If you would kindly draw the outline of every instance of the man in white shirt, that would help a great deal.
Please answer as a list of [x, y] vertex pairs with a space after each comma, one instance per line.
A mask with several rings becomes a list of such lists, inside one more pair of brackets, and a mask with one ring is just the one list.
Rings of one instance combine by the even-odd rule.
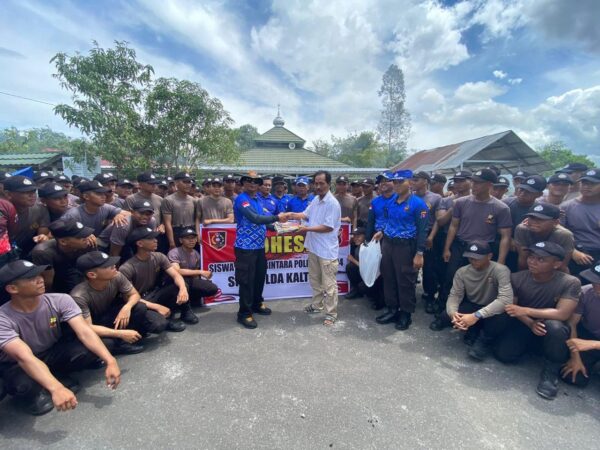
[[328, 171], [319, 171], [314, 174], [315, 197], [303, 213], [288, 213], [288, 219], [303, 220], [308, 221], [308, 225], [300, 227], [306, 234], [304, 245], [308, 251], [309, 281], [313, 292], [312, 303], [304, 309], [309, 313], [316, 313], [325, 311], [326, 315], [324, 325], [333, 325], [337, 319], [338, 290], [337, 285], [338, 259], [339, 243], [338, 238], [341, 216], [341, 209], [339, 203], [330, 191], [331, 175]]

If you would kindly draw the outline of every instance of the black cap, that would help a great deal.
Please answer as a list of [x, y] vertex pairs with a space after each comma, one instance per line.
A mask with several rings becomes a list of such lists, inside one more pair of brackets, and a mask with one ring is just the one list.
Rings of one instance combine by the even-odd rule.
[[99, 181], [95, 180], [85, 181], [80, 182], [78, 186], [78, 190], [82, 193], [87, 192], [106, 193], [110, 191], [110, 189], [102, 185]]
[[499, 180], [496, 174], [493, 170], [484, 168], [477, 171], [473, 173], [472, 180], [476, 182], [488, 182], [495, 183]]
[[365, 235], [366, 233], [366, 231], [364, 227], [356, 227], [352, 232], [353, 235]]
[[12, 175], [6, 172], [2, 171], [0, 171], [0, 183], [2, 183], [7, 179], [11, 177], [12, 177]]
[[349, 181], [348, 177], [342, 175], [336, 178], [336, 184], [339, 183], [343, 183], [348, 184], [349, 182]]
[[588, 181], [594, 183], [599, 183], [600, 181], [600, 170], [596, 169], [590, 169], [585, 172], [582, 177], [580, 177], [578, 181]]
[[498, 167], [494, 165], [491, 165], [485, 168], [492, 170], [497, 176], [500, 176], [501, 172], [501, 171]]
[[129, 186], [133, 187], [134, 185], [132, 181], [128, 179], [125, 178], [117, 181], [117, 186]]
[[148, 200], [140, 199], [136, 201], [133, 204], [131, 209], [137, 212], [149, 211], [154, 212], [154, 207]]
[[90, 181], [88, 178], [84, 177], [77, 176], [73, 176], [72, 181], [74, 186], [77, 187], [83, 182], [86, 181]]
[[167, 176], [165, 179], [166, 182], [167, 180], [167, 183], [172, 184], [170, 183], [174, 183], [174, 178], [170, 176]]
[[20, 279], [25, 279], [32, 278], [39, 275], [51, 266], [45, 265], [35, 265], [29, 261], [21, 260], [17, 260], [6, 264], [0, 268], [0, 285], [4, 286], [10, 284], [10, 283]]
[[212, 181], [212, 184], [218, 184], [222, 185], [223, 183], [222, 179], [218, 177], [214, 177]]
[[500, 187], [509, 187], [510, 185], [510, 181], [504, 176], [499, 176], [497, 182], [493, 184], [495, 185], [493, 186]]
[[69, 237], [86, 238], [94, 233], [94, 229], [89, 227], [85, 227], [82, 223], [72, 218], [65, 219], [60, 219], [50, 223], [49, 228], [55, 238], [64, 238]]
[[212, 184], [213, 179], [211, 176], [210, 178], [206, 178], [203, 182], [202, 185], [204, 186]]
[[142, 182], [150, 184], [158, 184], [160, 181], [158, 177], [151, 172], [143, 172], [137, 176], [137, 180], [138, 182]]
[[467, 258], [482, 259], [493, 252], [489, 244], [485, 242], [474, 241], [469, 243], [468, 244], [463, 254], [463, 257]]
[[453, 179], [451, 179], [448, 183], [448, 189], [450, 189], [454, 187], [454, 183], [455, 183]]
[[451, 177], [452, 180], [463, 179], [470, 179], [472, 178], [472, 174], [470, 171], [466, 170], [462, 170], [457, 172]]
[[[286, 184], [284, 177], [280, 176], [274, 176], [272, 180], [272, 184], [274, 185], [279, 184]], [[227, 181], [227, 179], [225, 176], [224, 180]]]
[[161, 233], [154, 231], [148, 227], [138, 227], [134, 228], [127, 238], [127, 242], [131, 244], [135, 243], [140, 240], [147, 239], [154, 239]]
[[[227, 174], [223, 177], [223, 181], [226, 182], [230, 181], [231, 182], [235, 182], [236, 180], [236, 176], [233, 174]], [[282, 182], [283, 181], [283, 177], [274, 177], [273, 181], [275, 184], [275, 178], [281, 178]]]
[[188, 172], [179, 172], [175, 174], [173, 178], [175, 180], [190, 180], [190, 182], [192, 178]]
[[11, 192], [31, 192], [37, 190], [37, 188], [33, 181], [29, 178], [24, 176], [13, 176], [4, 180], [3, 184], [6, 191]]
[[425, 179], [429, 182], [431, 181], [431, 177], [430, 174], [424, 171], [421, 171], [413, 173], [412, 178], [418, 178]]
[[371, 178], [364, 178], [361, 182], [362, 185], [368, 185], [373, 186], [375, 185], [375, 181]]
[[358, 185], [362, 185], [361, 181], [357, 180], [352, 180], [351, 182], [350, 180], [350, 185], [353, 186]]
[[537, 175], [531, 175], [524, 180], [518, 187], [520, 189], [535, 193], [541, 193], [546, 187], [547, 183], [544, 177]]
[[71, 184], [72, 182], [70, 178], [67, 175], [63, 174], [59, 174], [59, 175], [55, 177], [55, 182], [58, 183], [67, 183]]
[[54, 181], [54, 176], [51, 172], [45, 171], [35, 171], [33, 175], [33, 180], [37, 183], [49, 181]]
[[583, 271], [578, 275], [581, 277], [594, 284], [600, 284], [600, 261], [596, 261], [593, 266], [589, 269]]
[[168, 189], [169, 185], [169, 183], [165, 180], [163, 179], [159, 182], [158, 187], [164, 189]]
[[566, 173], [581, 172], [586, 171], [588, 170], [588, 166], [586, 164], [580, 163], [569, 163], [564, 167], [558, 170], [557, 173]]
[[564, 173], [560, 172], [562, 173], [556, 173], [554, 174], [549, 178], [547, 182], [548, 184], [557, 183], [567, 183], [571, 185], [575, 183], [573, 181], [571, 178], [568, 174]]
[[68, 195], [68, 191], [64, 187], [59, 184], [53, 183], [47, 183], [38, 189], [38, 196], [41, 198], [60, 198]]
[[99, 181], [102, 184], [110, 182], [114, 182], [118, 181], [117, 177], [115, 176], [111, 173], [101, 173], [94, 176], [93, 180]]
[[513, 176], [513, 180], [516, 179], [526, 179], [529, 175], [530, 177], [530, 173], [522, 170], [518, 170]]
[[528, 250], [532, 253], [539, 256], [552, 256], [557, 258], [563, 260], [565, 256], [565, 251], [563, 247], [553, 242], [545, 241], [541, 241], [543, 242], [538, 242], [528, 247]]
[[195, 230], [193, 228], [189, 227], [190, 228], [186, 228], [180, 232], [179, 237], [181, 238], [189, 236], [197, 236], [197, 234]]
[[438, 173], [434, 173], [431, 175], [431, 179], [433, 183], [441, 183], [445, 184], [447, 181], [447, 177], [442, 174]]
[[84, 272], [95, 269], [100, 268], [110, 267], [116, 265], [120, 260], [120, 256], [115, 256], [111, 257], [107, 254], [103, 252], [99, 251], [93, 251], [85, 254], [77, 258], [76, 263], [76, 267], [79, 271]]
[[552, 204], [546, 203], [540, 203], [531, 207], [525, 217], [534, 217], [545, 220], [552, 220], [559, 219], [560, 215], [560, 208]]

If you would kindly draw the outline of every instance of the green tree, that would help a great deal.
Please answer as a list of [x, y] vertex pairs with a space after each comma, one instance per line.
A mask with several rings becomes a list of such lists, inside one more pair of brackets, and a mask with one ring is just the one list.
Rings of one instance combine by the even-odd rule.
[[589, 167], [593, 167], [595, 166], [594, 162], [584, 155], [575, 154], [563, 141], [554, 141], [543, 146], [537, 149], [538, 152], [543, 159], [550, 164], [553, 169], [551, 173], [558, 169], [563, 167], [570, 163], [576, 162], [585, 164]]
[[233, 162], [238, 154], [234, 141], [234, 134], [229, 127], [233, 121], [218, 99], [212, 98], [199, 84], [184, 80], [160, 78], [154, 84], [145, 101], [146, 118], [151, 127], [153, 135], [149, 147], [153, 149], [152, 153], [157, 155], [156, 161], [169, 173], [172, 168], [176, 170], [182, 167], [188, 169], [197, 167], [198, 163]]
[[387, 146], [390, 160], [401, 161], [406, 155], [406, 148], [411, 126], [410, 121], [410, 116], [405, 107], [406, 100], [404, 78], [403, 72], [393, 63], [382, 76], [382, 85], [378, 94], [382, 102], [382, 108], [380, 120], [377, 128], [380, 138]]
[[259, 135], [257, 128], [249, 124], [245, 124], [234, 130], [235, 134], [235, 141], [238, 148], [243, 151], [254, 147], [254, 141]]
[[73, 139], [60, 132], [56, 132], [47, 127], [43, 128], [36, 128], [21, 130], [13, 127], [0, 130], [0, 151], [17, 153], [32, 152], [38, 152], [47, 148], [64, 150], [67, 154], [70, 150]]
[[[57, 71], [53, 76], [59, 80], [61, 87], [72, 93], [73, 105], [61, 104], [55, 107], [55, 113], [62, 117], [69, 125], [79, 128], [93, 143], [102, 157], [111, 161], [118, 169], [147, 168], [151, 166], [154, 155], [151, 151], [155, 147], [149, 147], [149, 139], [152, 134], [144, 121], [143, 110], [144, 91], [150, 86], [153, 68], [137, 62], [135, 51], [127, 46], [126, 42], [116, 42], [116, 47], [107, 50], [100, 48], [95, 41], [94, 46], [86, 56], [79, 53], [73, 56], [58, 52], [51, 60]], [[75, 156], [81, 159], [82, 155], [76, 154]]]

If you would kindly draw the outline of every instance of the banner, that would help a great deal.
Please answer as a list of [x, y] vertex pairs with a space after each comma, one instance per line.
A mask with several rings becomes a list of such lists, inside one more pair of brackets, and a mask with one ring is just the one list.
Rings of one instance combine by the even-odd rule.
[[[280, 235], [273, 231], [268, 230], [265, 245], [265, 249], [267, 260], [267, 271], [263, 296], [265, 300], [273, 300], [277, 299], [311, 297], [312, 293], [308, 278], [308, 256], [304, 247], [304, 235], [296, 233]], [[229, 225], [210, 225], [201, 227], [201, 266], [203, 270], [209, 270], [213, 272], [212, 280], [219, 288], [217, 296], [204, 298], [207, 305], [218, 303], [230, 303], [238, 301], [238, 287], [235, 280], [234, 253], [234, 244], [236, 237], [236, 224]], [[344, 223], [340, 228], [338, 239], [339, 243], [339, 265], [337, 277], [338, 287], [338, 292], [343, 295], [349, 291], [349, 285], [346, 273], [347, 258], [350, 252], [350, 224]]]

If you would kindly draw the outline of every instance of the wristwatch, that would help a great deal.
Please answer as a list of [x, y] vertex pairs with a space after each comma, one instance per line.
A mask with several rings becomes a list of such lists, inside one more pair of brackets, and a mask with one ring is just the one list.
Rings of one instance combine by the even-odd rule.
[[483, 316], [479, 310], [475, 312], [474, 315], [477, 319], [483, 319]]

